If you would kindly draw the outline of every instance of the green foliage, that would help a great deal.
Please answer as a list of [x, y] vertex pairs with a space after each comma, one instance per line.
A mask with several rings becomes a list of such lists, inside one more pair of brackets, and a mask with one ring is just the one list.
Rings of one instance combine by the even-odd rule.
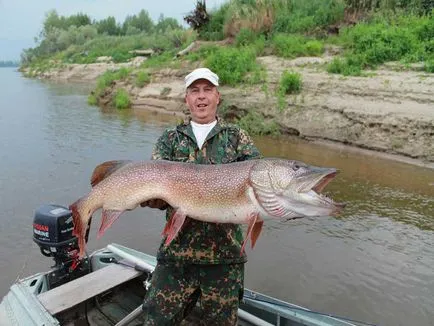
[[385, 62], [392, 61], [397, 61], [412, 62], [425, 60], [433, 55], [432, 40], [434, 33], [434, 26], [433, 17], [420, 17], [412, 15], [397, 15], [386, 17], [374, 17], [373, 23], [361, 23], [350, 29], [344, 30], [342, 34], [342, 39], [349, 50], [348, 57], [357, 57], [356, 62], [361, 62], [361, 67], [366, 66], [374, 67]]
[[291, 94], [299, 93], [302, 88], [302, 78], [300, 73], [294, 72], [289, 72], [285, 70], [281, 76], [276, 94], [277, 95], [278, 107], [281, 112], [284, 109], [286, 104], [285, 100], [285, 96]]
[[89, 25], [91, 24], [91, 20], [89, 16], [81, 13], [67, 17], [63, 16], [59, 16], [56, 10], [50, 10], [46, 15], [45, 19], [43, 23], [43, 29], [41, 33], [41, 37], [48, 37], [46, 36], [56, 29], [59, 30], [67, 30], [72, 26], [79, 27]]
[[279, 88], [278, 92], [282, 94], [291, 94], [300, 92], [302, 87], [302, 78], [300, 73], [284, 71], [281, 76], [279, 83]]
[[98, 98], [94, 95], [96, 94], [90, 93], [92, 94], [89, 94], [87, 101], [89, 105], [94, 106], [96, 106], [98, 103]]
[[212, 41], [223, 40], [224, 38], [224, 28], [225, 18], [230, 4], [226, 3], [221, 6], [221, 7], [214, 11], [209, 11], [209, 22], [198, 30], [199, 36], [200, 39]]
[[123, 34], [125, 35], [129, 27], [133, 27], [140, 31], [141, 32], [150, 33], [152, 32], [154, 28], [154, 24], [147, 11], [145, 10], [141, 10], [138, 15], [133, 15], [127, 16], [122, 26]]
[[219, 50], [219, 47], [215, 45], [202, 45], [197, 51], [191, 52], [186, 55], [186, 59], [192, 62], [205, 60], [205, 59], [213, 53]]
[[156, 25], [155, 26], [154, 30], [159, 33], [164, 33], [168, 31], [173, 30], [182, 29], [182, 27], [175, 18], [165, 17], [163, 16], [165, 15], [161, 14]]
[[260, 69], [259, 65], [256, 62], [256, 56], [255, 51], [250, 48], [218, 48], [215, 52], [211, 53], [206, 60], [206, 66], [218, 74], [222, 84], [235, 85], [243, 81], [247, 73]]
[[249, 45], [255, 43], [255, 42], [259, 36], [257, 33], [251, 30], [246, 28], [242, 28], [235, 38], [235, 42], [236, 46], [244, 46]]
[[433, 59], [426, 61], [424, 65], [424, 69], [425, 71], [430, 73], [434, 73], [434, 57]]
[[355, 57], [348, 57], [343, 59], [339, 58], [334, 58], [331, 63], [330, 62], [327, 66], [327, 71], [330, 73], [341, 74], [347, 76], [360, 76], [362, 71], [363, 66], [362, 62], [361, 62], [357, 60], [354, 60], [358, 58], [354, 56]]
[[256, 112], [250, 111], [245, 115], [235, 122], [243, 129], [247, 131], [250, 135], [254, 136], [258, 136], [267, 135], [276, 136], [280, 135], [280, 129], [278, 125], [275, 121], [268, 121], [262, 116]]
[[273, 32], [288, 33], [300, 33], [313, 30], [316, 28], [322, 28], [335, 23], [343, 19], [344, 16], [345, 4], [343, 0], [312, 0], [308, 1], [304, 0], [293, 0], [288, 2], [288, 6], [282, 6], [281, 10], [277, 11], [273, 26]]
[[362, 11], [366, 11], [375, 10], [379, 11], [398, 10], [406, 10], [404, 11], [420, 14], [429, 14], [434, 7], [434, 2], [431, 0], [375, 0], [377, 1], [369, 0], [345, 0], [346, 3], [349, 10]]
[[109, 35], [121, 35], [122, 31], [121, 27], [117, 24], [116, 20], [114, 17], [110, 16], [109, 18], [103, 19], [96, 23], [97, 30], [99, 34], [104, 35], [102, 34]]
[[156, 55], [151, 57], [142, 63], [141, 67], [144, 68], [159, 68], [171, 66], [173, 60], [174, 54], [173, 52], [164, 52], [160, 55]]
[[115, 95], [113, 100], [114, 102], [114, 106], [118, 109], [125, 109], [130, 107], [131, 103], [128, 93], [125, 89], [121, 88], [120, 88], [116, 90]]
[[298, 56], [320, 56], [324, 51], [324, 45], [321, 41], [315, 40], [300, 36], [296, 35], [290, 35], [279, 33], [275, 34], [271, 42], [274, 52], [279, 56], [287, 58], [294, 58]]
[[95, 95], [100, 96], [107, 87], [111, 86], [114, 81], [119, 80], [125, 80], [129, 75], [131, 71], [131, 70], [126, 68], [122, 68], [116, 71], [111, 71], [109, 70], [107, 71], [97, 79], [97, 83], [95, 91]]
[[142, 88], [145, 85], [149, 83], [151, 79], [149, 74], [145, 71], [139, 71], [137, 74], [135, 81], [135, 85], [138, 87]]

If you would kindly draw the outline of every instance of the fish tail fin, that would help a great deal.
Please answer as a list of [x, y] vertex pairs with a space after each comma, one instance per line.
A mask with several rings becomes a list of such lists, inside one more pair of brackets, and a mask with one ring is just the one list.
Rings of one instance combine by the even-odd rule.
[[91, 184], [92, 188], [93, 187], [113, 173], [120, 168], [125, 165], [131, 162], [131, 160], [114, 160], [110, 161], [107, 161], [103, 163], [98, 165], [94, 170], [90, 180]]
[[89, 212], [88, 216], [84, 216], [79, 212], [81, 212], [87, 196], [79, 199], [68, 207], [72, 213], [73, 222], [74, 226], [72, 234], [77, 237], [78, 241], [79, 249], [79, 256], [80, 258], [84, 256], [86, 243], [85, 238], [89, 220], [93, 212]]

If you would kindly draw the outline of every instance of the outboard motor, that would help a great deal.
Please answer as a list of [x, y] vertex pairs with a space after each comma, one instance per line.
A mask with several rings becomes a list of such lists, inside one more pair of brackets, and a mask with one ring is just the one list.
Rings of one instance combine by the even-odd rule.
[[[33, 241], [39, 245], [42, 254], [47, 257], [51, 257], [55, 260], [54, 270], [49, 275], [49, 280], [50, 288], [60, 285], [87, 273], [89, 269], [88, 259], [78, 260], [78, 254], [79, 250], [77, 238], [72, 235], [73, 227], [73, 222], [72, 213], [68, 208], [58, 205], [49, 204], [39, 207], [35, 212], [33, 220]], [[86, 234], [86, 242], [89, 239]]]

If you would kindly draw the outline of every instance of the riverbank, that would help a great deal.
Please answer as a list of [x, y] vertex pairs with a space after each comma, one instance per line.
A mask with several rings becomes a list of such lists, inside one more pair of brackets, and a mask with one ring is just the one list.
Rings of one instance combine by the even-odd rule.
[[[266, 72], [266, 83], [259, 85], [242, 85], [238, 87], [222, 86], [224, 114], [229, 117], [239, 118], [251, 113], [258, 114], [263, 121], [275, 123], [282, 135], [294, 135], [308, 140], [325, 142], [329, 144], [343, 145], [381, 153], [393, 158], [424, 166], [434, 166], [434, 75], [418, 70], [397, 70], [397, 66], [389, 65], [381, 67], [377, 70], [366, 72], [367, 77], [347, 77], [327, 73], [324, 68], [324, 64], [331, 61], [333, 57], [329, 56], [309, 58], [305, 57], [289, 60], [273, 56], [264, 56], [257, 59]], [[105, 92], [98, 103], [109, 106], [114, 91], [119, 88], [125, 88], [130, 96], [132, 109], [162, 112], [183, 117], [186, 113], [184, 102], [183, 76], [193, 67], [187, 64], [180, 68], [174, 69], [154, 69], [150, 72], [151, 82], [143, 87], [138, 87], [129, 81], [115, 81]], [[137, 63], [132, 62], [123, 64], [103, 63], [80, 65], [68, 65], [39, 74], [39, 77], [59, 81], [85, 81], [92, 82], [107, 70], [114, 70], [120, 67], [136, 67]], [[283, 107], [275, 93], [281, 74], [284, 69], [301, 73], [303, 84], [300, 94], [285, 96]]]

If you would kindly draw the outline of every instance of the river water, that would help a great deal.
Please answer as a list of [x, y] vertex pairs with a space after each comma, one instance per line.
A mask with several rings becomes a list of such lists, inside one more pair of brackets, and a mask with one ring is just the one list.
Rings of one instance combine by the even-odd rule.
[[[326, 189], [336, 200], [348, 202], [346, 210], [339, 218], [303, 219], [287, 222], [276, 222], [267, 224], [254, 250], [248, 250], [249, 260], [246, 267], [246, 287], [322, 312], [381, 325], [434, 325], [434, 170], [383, 159], [368, 154], [310, 144], [300, 140], [257, 138], [255, 142], [264, 155], [301, 160], [315, 165], [337, 167], [342, 172]], [[51, 259], [42, 256], [32, 238], [32, 221], [34, 210], [42, 204], [55, 203], [67, 206], [89, 190], [89, 177], [94, 167], [103, 161], [115, 159], [149, 159], [154, 142], [166, 127], [175, 123], [175, 118], [142, 112], [104, 110], [86, 105], [89, 85], [57, 84], [23, 78], [15, 69], [4, 68], [0, 71], [0, 296], [4, 295], [15, 279], [48, 269], [52, 264]], [[164, 221], [162, 212], [141, 208], [124, 214], [100, 240], [95, 239], [99, 215], [95, 216], [88, 246], [91, 250], [115, 242], [155, 255]]]

